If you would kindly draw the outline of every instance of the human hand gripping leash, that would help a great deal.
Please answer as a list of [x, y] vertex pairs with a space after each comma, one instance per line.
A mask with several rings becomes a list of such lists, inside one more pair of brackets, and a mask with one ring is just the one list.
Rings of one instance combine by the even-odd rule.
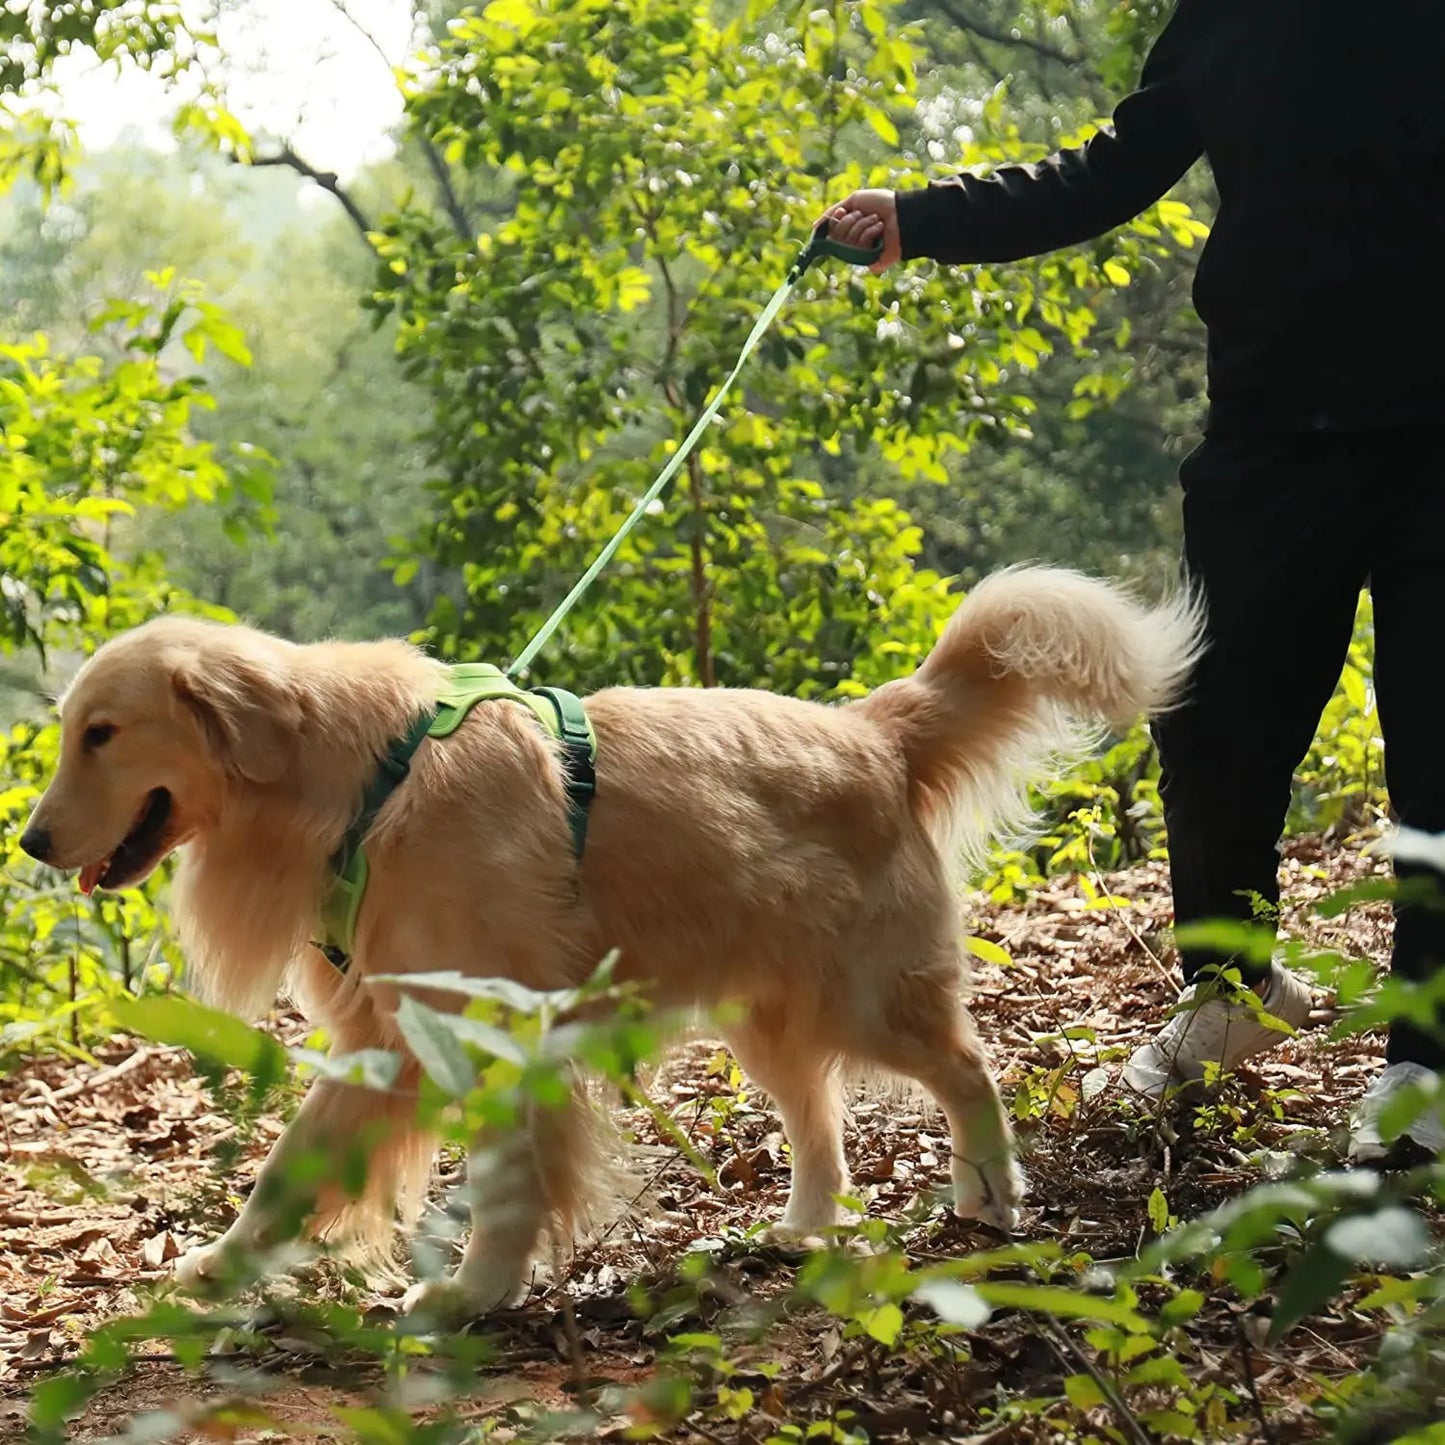
[[715, 391], [690, 432], [607, 544], [506, 670], [509, 676], [517, 676], [527, 669], [595, 579], [608, 564], [624, 540], [666, 488], [717, 413], [723, 401], [759, 341], [766, 334], [804, 274], [816, 262], [827, 257], [858, 266], [869, 266], [881, 256], [882, 242], [871, 248], [854, 247], [831, 239], [829, 219], [825, 219], [815, 227], [810, 240], [764, 308], [743, 346], [733, 368]]

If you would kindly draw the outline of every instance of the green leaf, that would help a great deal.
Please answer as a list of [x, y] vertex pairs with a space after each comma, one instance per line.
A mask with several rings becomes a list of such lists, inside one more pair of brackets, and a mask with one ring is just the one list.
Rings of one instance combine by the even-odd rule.
[[445, 1092], [457, 1098], [466, 1095], [476, 1083], [476, 1069], [452, 1026], [454, 1020], [404, 994], [396, 1014], [398, 1028], [423, 1069]]
[[1117, 260], [1110, 259], [1104, 263], [1103, 269], [1106, 277], [1114, 286], [1125, 287], [1131, 283], [1131, 277], [1129, 271]]
[[872, 128], [888, 146], [895, 147], [900, 143], [900, 137], [898, 128], [887, 114], [879, 108], [873, 107], [868, 110], [868, 121]]
[[1150, 1226], [1156, 1234], [1162, 1234], [1167, 1230], [1169, 1221], [1169, 1208], [1167, 1199], [1162, 1190], [1156, 1186], [1149, 1196], [1147, 1207], [1147, 1215]]
[[1394, 1436], [1390, 1445], [1445, 1445], [1445, 1422], [1436, 1422], [1411, 1431], [1405, 1434]]
[[674, 1348], [680, 1350], [695, 1350], [714, 1355], [721, 1355], [723, 1342], [719, 1335], [702, 1332], [686, 1332], [669, 1337], [669, 1344]]
[[[59, 1432], [61, 1426], [75, 1412], [100, 1388], [100, 1381], [78, 1374], [70, 1374], [47, 1379], [36, 1385], [31, 1394], [31, 1420], [36, 1427], [49, 1431]], [[57, 1432], [53, 1438], [64, 1438]]]
[[967, 936], [964, 941], [968, 951], [985, 962], [1004, 968], [1012, 967], [1013, 961], [1008, 952], [999, 945], [989, 940], [975, 936]]
[[1075, 1407], [1084, 1411], [1100, 1408], [1107, 1403], [1106, 1397], [1093, 1377], [1086, 1374], [1078, 1374], [1067, 1377], [1063, 1382], [1066, 1396]]
[[403, 988], [414, 988], [456, 993], [476, 998], [494, 999], [519, 1012], [532, 1014], [557, 1001], [565, 995], [537, 992], [506, 978], [494, 977], [470, 977], [455, 970], [421, 974], [389, 974], [373, 976], [369, 982], [391, 984]]
[[449, 1029], [462, 1043], [472, 1045], [495, 1057], [523, 1067], [528, 1061], [528, 1053], [521, 1044], [504, 1030], [481, 1020], [470, 1018], [464, 1015], [441, 1015]]
[[1180, 1289], [1178, 1294], [1163, 1305], [1159, 1313], [1160, 1325], [1167, 1329], [1177, 1326], [1194, 1317], [1204, 1304], [1204, 1295], [1195, 1289]]
[[402, 1061], [397, 1054], [389, 1051], [368, 1049], [345, 1054], [328, 1055], [307, 1049], [294, 1049], [293, 1056], [297, 1062], [306, 1065], [323, 1077], [383, 1091], [393, 1086], [399, 1073]]
[[904, 1323], [904, 1316], [898, 1305], [890, 1302], [879, 1306], [861, 1317], [861, 1321], [868, 1335], [883, 1345], [890, 1347], [896, 1343]]
[[1089, 1319], [1115, 1324], [1132, 1333], [1144, 1333], [1150, 1326], [1135, 1306], [1122, 1300], [1103, 1298], [1059, 1287], [989, 1280], [976, 1282], [975, 1289], [995, 1309], [1011, 1308], [1068, 1318]]
[[1328, 1247], [1344, 1259], [1383, 1268], [1409, 1269], [1420, 1265], [1430, 1250], [1430, 1235], [1421, 1217], [1411, 1210], [1400, 1206], [1390, 1206], [1370, 1214], [1354, 1214], [1332, 1224], [1323, 1237]]
[[1277, 1343], [1299, 1322], [1316, 1311], [1336, 1296], [1353, 1271], [1351, 1262], [1321, 1242], [1313, 1246], [1296, 1262], [1279, 1287], [1268, 1336], [1269, 1343]]
[[285, 1050], [276, 1039], [232, 1016], [180, 995], [153, 996], [117, 1000], [111, 1007], [117, 1021], [125, 1030], [159, 1043], [182, 1047], [201, 1057], [244, 1071], [269, 1084], [284, 1076], [287, 1062]]
[[1410, 1277], [1385, 1277], [1380, 1280], [1375, 1290], [1356, 1302], [1354, 1308], [1361, 1311], [1381, 1309], [1404, 1304], [1413, 1304], [1430, 1295], [1435, 1287], [1434, 1281], [1427, 1276]]
[[1165, 1385], [1186, 1390], [1190, 1384], [1188, 1375], [1180, 1361], [1172, 1354], [1158, 1354], [1144, 1360], [1130, 1368], [1126, 1377], [1128, 1383], [1143, 1385]]
[[207, 334], [212, 344], [226, 358], [242, 366], [251, 366], [253, 358], [240, 328], [217, 316], [211, 316], [206, 323]]

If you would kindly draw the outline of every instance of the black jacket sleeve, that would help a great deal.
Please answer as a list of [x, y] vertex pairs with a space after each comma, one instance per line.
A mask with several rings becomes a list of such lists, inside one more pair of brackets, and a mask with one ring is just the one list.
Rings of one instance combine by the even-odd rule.
[[1040, 254], [1097, 237], [1133, 218], [1161, 198], [1201, 155], [1202, 147], [1183, 80], [1191, 50], [1191, 29], [1214, 0], [1183, 0], [1146, 60], [1138, 89], [1119, 104], [1112, 121], [1080, 148], [1062, 151], [1037, 164], [1003, 166], [987, 176], [961, 175], [896, 196], [903, 259], [926, 257], [949, 263], [1002, 262]]

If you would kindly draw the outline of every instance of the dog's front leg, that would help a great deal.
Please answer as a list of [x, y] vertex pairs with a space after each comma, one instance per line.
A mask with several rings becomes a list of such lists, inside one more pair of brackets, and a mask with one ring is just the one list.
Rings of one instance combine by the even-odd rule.
[[757, 1016], [728, 1030], [727, 1041], [746, 1073], [772, 1096], [779, 1109], [793, 1160], [791, 1188], [783, 1217], [765, 1231], [765, 1237], [779, 1242], [824, 1235], [839, 1224], [841, 1213], [836, 1197], [848, 1193], [849, 1179], [843, 1152], [843, 1100], [839, 1080], [828, 1053], [799, 1031], [788, 1031], [785, 1018], [768, 1019]]
[[435, 1315], [447, 1320], [475, 1318], [508, 1304], [522, 1292], [529, 1265], [540, 1238], [548, 1210], [535, 1155], [536, 1143], [529, 1130], [518, 1130], [490, 1140], [469, 1157], [467, 1192], [472, 1228], [461, 1262], [452, 1277], [427, 1280], [413, 1285], [404, 1298], [405, 1311]]
[[[175, 1263], [174, 1276], [183, 1286], [224, 1277], [235, 1271], [240, 1260], [295, 1237], [306, 1225], [338, 1217], [350, 1202], [340, 1184], [349, 1151], [395, 1142], [394, 1136], [415, 1121], [415, 1100], [408, 1096], [385, 1095], [359, 1086], [318, 1078], [263, 1163], [250, 1196], [229, 1229], [217, 1240], [189, 1251]], [[363, 1204], [390, 1212], [391, 1191], [385, 1187], [365, 1193]]]
[[430, 1280], [414, 1285], [405, 1298], [404, 1309], [446, 1320], [474, 1318], [513, 1301], [521, 1293], [543, 1232], [549, 1224], [566, 1236], [597, 1203], [609, 1184], [602, 1148], [606, 1136], [580, 1082], [576, 1079], [565, 1104], [531, 1104], [517, 1128], [486, 1130], [469, 1160], [467, 1193], [473, 1228], [461, 1262], [452, 1278]]

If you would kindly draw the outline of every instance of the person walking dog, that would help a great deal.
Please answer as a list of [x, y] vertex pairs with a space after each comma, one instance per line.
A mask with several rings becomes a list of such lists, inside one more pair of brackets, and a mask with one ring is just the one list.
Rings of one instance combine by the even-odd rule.
[[[1259, 900], [1277, 906], [1279, 847], [1295, 768], [1308, 749], [1347, 654], [1360, 589], [1368, 583], [1375, 603], [1375, 678], [1391, 802], [1403, 829], [1445, 834], [1445, 746], [1441, 742], [1437, 617], [1445, 591], [1445, 290], [1435, 273], [1445, 246], [1445, 7], [1436, 0], [1401, 0], [1388, 25], [1360, 25], [1358, 8], [1341, 0], [1180, 0], [1131, 93], [1089, 142], [1039, 162], [950, 177], [921, 189], [856, 191], [827, 212], [836, 240], [882, 250], [874, 271], [918, 257], [959, 264], [1008, 262], [1096, 238], [1150, 207], [1203, 157], [1217, 182], [1219, 212], [1195, 273], [1194, 302], [1208, 333], [1209, 413], [1203, 441], [1183, 463], [1184, 566], [1206, 605], [1208, 645], [1183, 706], [1155, 721], [1176, 922], [1253, 918]], [[1282, 966], [1183, 948], [1184, 1003], [1126, 1063], [1125, 1081], [1147, 1097], [1272, 1047], [1309, 1016], [1308, 985]], [[1390, 1030], [1385, 1065], [1353, 1118], [1351, 1156], [1364, 1163], [1393, 1150], [1379, 1129], [1382, 1106], [1406, 1084], [1437, 1091], [1445, 1064], [1445, 1017], [1432, 1028], [1398, 1020]], [[1392, 967], [1398, 977], [1423, 983], [1445, 964], [1445, 911], [1401, 897], [1396, 904]], [[1445, 1088], [1405, 1132], [1416, 1150], [1445, 1154]], [[1253, 1006], [1220, 975], [1227, 961], [1259, 998]], [[1397, 860], [1398, 876], [1443, 880], [1431, 866]]]

